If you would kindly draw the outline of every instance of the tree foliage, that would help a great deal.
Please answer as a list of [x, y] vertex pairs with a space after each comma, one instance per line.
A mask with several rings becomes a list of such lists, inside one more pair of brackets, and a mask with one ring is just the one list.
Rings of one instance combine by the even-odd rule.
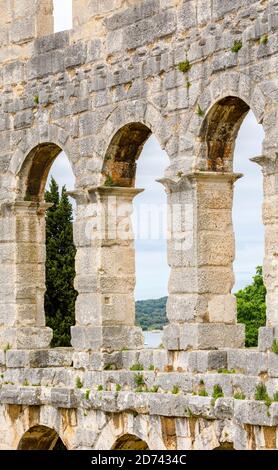
[[256, 274], [253, 278], [253, 283], [245, 288], [236, 293], [237, 303], [237, 314], [238, 322], [246, 325], [246, 347], [252, 347], [257, 346], [258, 342], [258, 329], [263, 326], [265, 326], [266, 318], [266, 289], [264, 285], [262, 272], [262, 268], [260, 265], [256, 270]]
[[52, 177], [49, 190], [45, 194], [45, 201], [54, 205], [46, 212], [46, 285], [45, 304], [46, 324], [53, 329], [54, 334], [52, 344], [53, 347], [70, 346], [70, 326], [74, 325], [75, 321], [74, 314], [77, 294], [74, 288], [75, 266], [75, 256], [76, 252], [73, 241], [73, 225], [72, 227], [73, 215], [72, 207], [66, 192], [66, 188], [63, 187], [60, 195], [58, 185]]

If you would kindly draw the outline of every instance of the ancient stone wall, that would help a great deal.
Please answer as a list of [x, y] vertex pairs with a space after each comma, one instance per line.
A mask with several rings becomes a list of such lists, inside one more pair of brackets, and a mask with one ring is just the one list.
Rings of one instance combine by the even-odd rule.
[[[123, 448], [131, 438], [132, 445], [152, 448], [209, 449], [232, 445], [235, 449], [277, 448], [278, 403], [254, 399], [259, 385], [273, 399], [278, 390], [278, 359], [270, 348], [278, 337], [277, 202], [277, 122], [278, 0], [101, 0], [73, 0], [73, 30], [53, 34], [52, 0], [1, 0], [0, 39], [0, 294], [0, 344], [1, 388], [0, 392], [2, 448], [26, 448], [56, 447], [58, 434], [68, 448]], [[140, 190], [134, 188], [136, 161], [146, 140], [153, 133], [169, 156], [170, 165], [161, 181], [167, 192], [169, 209], [180, 208], [169, 220], [168, 260], [171, 270], [167, 311], [169, 324], [165, 329], [163, 350], [143, 350], [143, 334], [134, 321], [134, 295], [135, 275], [133, 237], [131, 224], [132, 202]], [[265, 137], [261, 156], [254, 156], [264, 173], [264, 204], [265, 244], [264, 277], [267, 290], [267, 326], [260, 330], [259, 350], [244, 351], [244, 327], [236, 323], [236, 304], [232, 293], [233, 282], [234, 238], [231, 215], [234, 185], [239, 176], [233, 173], [233, 152], [238, 129], [250, 108], [263, 126]], [[76, 180], [74, 195], [77, 203], [74, 237], [76, 246], [76, 324], [72, 329], [72, 350], [48, 350], [52, 333], [45, 325], [43, 304], [45, 247], [44, 213], [47, 207], [43, 200], [44, 188], [50, 166], [61, 150], [67, 152]], [[144, 372], [130, 371], [139, 364], [144, 364]]]

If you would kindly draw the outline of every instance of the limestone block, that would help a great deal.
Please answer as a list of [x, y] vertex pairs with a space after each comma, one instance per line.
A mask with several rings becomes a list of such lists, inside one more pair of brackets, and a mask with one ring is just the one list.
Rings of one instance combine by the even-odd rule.
[[118, 411], [132, 411], [137, 413], [141, 413], [143, 414], [148, 413], [149, 407], [149, 394], [145, 393], [123, 392], [118, 393], [117, 403]]
[[11, 349], [6, 351], [6, 359], [7, 367], [11, 368], [15, 368], [28, 367], [30, 362], [29, 357], [29, 351], [23, 350], [15, 350]]
[[190, 414], [187, 407], [188, 401], [187, 397], [183, 395], [174, 395], [155, 393], [157, 394], [150, 394], [149, 399], [149, 411], [150, 415], [170, 416], [182, 417], [189, 416]]
[[157, 375], [156, 384], [157, 385], [163, 390], [169, 392], [171, 392], [174, 386], [178, 386], [179, 390], [185, 393], [189, 393], [192, 392], [192, 376], [189, 374], [184, 373], [182, 374], [176, 372], [172, 373], [166, 372], [168, 373], [160, 373]]
[[189, 354], [188, 370], [194, 372], [203, 372], [222, 369], [227, 369], [227, 351], [195, 351], [187, 353]]
[[213, 395], [214, 385], [218, 385], [221, 387], [225, 397], [232, 397], [233, 395], [233, 379], [232, 374], [214, 373], [210, 373], [208, 374], [204, 374], [200, 375], [195, 378], [195, 387], [199, 385], [200, 384], [200, 380], [203, 380], [207, 393], [211, 396]]
[[232, 398], [218, 398], [215, 403], [214, 409], [215, 415], [217, 418], [222, 419], [231, 419], [233, 418], [234, 410], [234, 399]]
[[77, 405], [77, 401], [76, 397], [75, 392], [73, 389], [65, 388], [52, 388], [51, 391], [51, 402], [55, 407], [62, 408], [75, 408]]
[[215, 417], [214, 412], [213, 403], [213, 399], [210, 397], [202, 397], [198, 396], [188, 395], [187, 399], [187, 403], [188, 409], [191, 415], [197, 416], [201, 416], [205, 418], [211, 419]]
[[158, 349], [154, 350], [153, 351], [153, 362], [154, 368], [160, 371], [165, 371], [165, 369], [169, 364], [170, 361], [169, 358], [167, 350], [162, 349], [156, 350]]
[[278, 355], [271, 352], [269, 352], [268, 355], [268, 374], [271, 378], [272, 377], [278, 378]]
[[271, 413], [267, 406], [264, 402], [260, 401], [235, 400], [234, 405], [234, 416], [236, 421], [241, 424], [241, 423], [254, 425], [261, 426], [272, 426], [272, 422]]
[[229, 294], [224, 295], [215, 295], [210, 297], [208, 304], [208, 310], [209, 318], [210, 322], [214, 323], [221, 322], [221, 321], [227, 324], [234, 324], [236, 320], [236, 296]]
[[137, 327], [130, 327], [122, 325], [124, 326], [98, 327], [90, 327], [76, 326], [71, 328], [72, 340], [72, 345], [75, 350], [102, 350], [110, 352], [117, 350], [122, 350], [123, 348], [132, 349], [141, 349], [144, 345], [144, 337], [141, 329]]
[[250, 399], [254, 399], [255, 393], [257, 387], [261, 381], [259, 377], [254, 377], [242, 374], [231, 374], [233, 388], [234, 392], [242, 392], [246, 397]]
[[6, 365], [6, 356], [4, 351], [2, 350], [0, 350], [0, 367], [2, 367]]
[[53, 333], [51, 329], [47, 327], [22, 327], [20, 328], [4, 328], [0, 329], [0, 348], [4, 349], [8, 345], [13, 349], [44, 349], [48, 347], [52, 339]]
[[40, 368], [51, 367], [70, 367], [73, 362], [73, 350], [70, 348], [55, 348], [53, 349], [43, 350], [31, 351], [29, 355], [30, 359], [30, 367], [36, 367]]
[[271, 350], [273, 342], [276, 339], [278, 342], [278, 327], [275, 327], [275, 328], [267, 326], [268, 327], [263, 327], [259, 328], [259, 337], [258, 342], [259, 350], [262, 351], [266, 351]]
[[242, 349], [230, 349], [227, 351], [228, 367], [226, 367], [230, 370], [234, 369], [240, 372], [255, 376], [267, 372], [268, 368], [268, 359], [267, 354], [260, 352]]
[[220, 323], [188, 323], [184, 325], [173, 324], [164, 328], [164, 337], [163, 341], [167, 349], [171, 350], [210, 349], [233, 348], [239, 348], [244, 346], [245, 338], [245, 330], [244, 325], [228, 325]]

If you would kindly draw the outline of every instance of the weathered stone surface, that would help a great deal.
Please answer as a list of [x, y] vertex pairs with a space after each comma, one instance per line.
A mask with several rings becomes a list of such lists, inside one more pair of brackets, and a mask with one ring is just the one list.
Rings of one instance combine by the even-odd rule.
[[[277, 2], [254, 0], [179, 0], [73, 0], [73, 30], [53, 34], [53, 0], [0, 0], [0, 85], [1, 89], [0, 140], [0, 407], [1, 449], [53, 449], [59, 436], [68, 449], [109, 449], [114, 448], [190, 450], [234, 447], [239, 450], [277, 448], [278, 403], [267, 404], [254, 400], [258, 385], [263, 382], [271, 399], [278, 390], [277, 357], [271, 350], [278, 333], [277, 249], [278, 245], [277, 122]], [[136, 163], [144, 144], [152, 132], [169, 155], [169, 165], [161, 182], [166, 190], [169, 209], [176, 210], [169, 219], [168, 261], [171, 268], [167, 309], [169, 324], [165, 330], [165, 349], [145, 350], [142, 330], [135, 326], [135, 257], [131, 218], [134, 197], [142, 191], [135, 189]], [[233, 264], [235, 251], [232, 217], [234, 183], [240, 176], [233, 173], [233, 151], [238, 128], [250, 108], [264, 128], [265, 134], [262, 156], [254, 160], [262, 166], [264, 178], [263, 218], [265, 229], [264, 279], [267, 290], [267, 324], [260, 332], [258, 350], [245, 350], [243, 325], [236, 325], [236, 303], [232, 291], [234, 284]], [[74, 239], [77, 250], [75, 286], [78, 292], [72, 339], [73, 349], [48, 349], [53, 332], [45, 327], [44, 308], [45, 276], [45, 220], [44, 187], [49, 168], [61, 149], [68, 155], [75, 177], [76, 216], [74, 220]], [[214, 399], [216, 385], [222, 388], [223, 397]], [[234, 53], [234, 41], [242, 41], [242, 48]]]

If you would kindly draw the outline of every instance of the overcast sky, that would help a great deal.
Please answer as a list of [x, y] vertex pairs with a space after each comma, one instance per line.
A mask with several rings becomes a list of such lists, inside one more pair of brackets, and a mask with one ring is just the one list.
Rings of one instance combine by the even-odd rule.
[[[248, 160], [252, 157], [261, 154], [262, 141], [264, 136], [262, 126], [257, 124], [254, 115], [250, 112], [241, 127], [236, 146], [234, 160], [234, 171], [244, 173], [244, 177], [236, 183], [233, 217], [236, 239], [236, 259], [234, 265], [236, 279], [235, 290], [246, 286], [251, 281], [255, 271], [255, 267], [262, 264], [263, 256], [263, 226], [261, 220], [262, 190], [262, 176], [260, 167]], [[136, 262], [137, 276], [136, 299], [158, 298], [167, 295], [167, 287], [169, 272], [166, 256], [166, 242], [161, 236], [159, 240], [144, 240], [136, 241]], [[135, 207], [135, 212], [139, 210], [141, 204], [165, 204], [166, 198], [163, 187], [154, 181], [163, 175], [165, 169], [169, 163], [166, 153], [162, 151], [155, 137], [151, 137], [146, 144], [138, 162], [136, 187], [145, 188], [145, 192], [136, 198]], [[74, 178], [68, 161], [65, 155], [61, 154], [52, 165], [51, 173], [60, 184], [66, 184], [68, 190], [74, 188]], [[54, 0], [55, 16], [55, 32], [71, 28], [72, 21], [71, 12], [71, 0]]]

